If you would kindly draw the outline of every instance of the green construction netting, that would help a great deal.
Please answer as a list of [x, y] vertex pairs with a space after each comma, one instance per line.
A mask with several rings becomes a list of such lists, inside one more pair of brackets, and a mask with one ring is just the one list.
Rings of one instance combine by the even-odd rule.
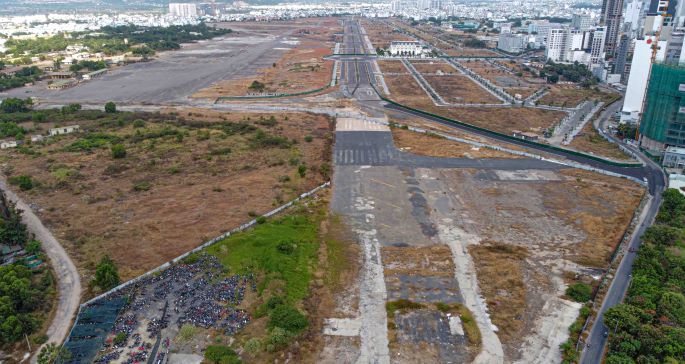
[[640, 133], [653, 140], [671, 145], [685, 146], [685, 92], [685, 67], [663, 64], [654, 64], [652, 68], [646, 98], [645, 110], [640, 125]]

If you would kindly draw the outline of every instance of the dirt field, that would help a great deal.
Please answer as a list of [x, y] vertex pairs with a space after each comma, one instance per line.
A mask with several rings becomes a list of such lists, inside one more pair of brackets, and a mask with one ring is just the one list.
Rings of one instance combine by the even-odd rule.
[[449, 76], [424, 76], [425, 79], [444, 100], [450, 103], [472, 103], [476, 104], [483, 103], [483, 104], [492, 103], [496, 104], [502, 102], [466, 76], [456, 75]]
[[398, 61], [390, 60], [379, 60], [377, 62], [383, 74], [405, 74], [410, 75], [409, 71], [401, 61], [397, 60]]
[[[288, 31], [292, 32], [292, 39], [288, 41], [288, 46], [280, 50], [287, 50], [279, 60], [268, 67], [259, 69], [256, 74], [230, 80], [220, 81], [205, 89], [201, 90], [193, 96], [200, 98], [214, 98], [222, 96], [241, 96], [250, 94], [273, 93], [295, 93], [317, 89], [330, 84], [334, 61], [324, 61], [323, 57], [331, 54], [335, 43], [335, 33], [340, 30], [340, 23], [334, 19], [327, 19], [319, 22], [307, 21], [277, 23], [273, 25], [251, 24], [239, 25], [251, 31], [262, 32], [267, 35]], [[263, 83], [263, 88], [253, 86], [254, 80]]]
[[508, 93], [513, 96], [519, 94], [523, 100], [536, 92], [541, 87], [538, 85], [531, 85], [521, 78], [498, 68], [486, 61], [478, 61], [468, 60], [461, 63], [466, 67], [480, 75], [480, 76], [501, 87]]
[[488, 49], [475, 48], [459, 47], [455, 47], [457, 48], [446, 50], [445, 52], [448, 56], [461, 57], [487, 57], [498, 56], [498, 54]]
[[618, 95], [596, 90], [591, 88], [587, 89], [574, 86], [567, 86], [555, 85], [549, 88], [549, 92], [538, 101], [538, 104], [545, 105], [568, 107], [574, 107], [586, 100], [595, 100], [604, 102], [608, 102], [614, 99]]
[[417, 83], [411, 75], [391, 76], [385, 75], [385, 80], [390, 92], [389, 99], [419, 109], [507, 134], [511, 134], [515, 130], [532, 132], [541, 134], [546, 129], [564, 117], [566, 113], [558, 111], [518, 107], [503, 107], [489, 108], [467, 107], [437, 107], [432, 100]]
[[436, 135], [431, 135], [423, 134], [399, 128], [392, 128], [393, 137], [395, 145], [402, 150], [415, 154], [438, 157], [483, 158], [519, 158], [519, 156], [486, 148], [479, 148], [468, 144], [455, 142]]
[[617, 145], [606, 140], [598, 133], [594, 126], [592, 121], [589, 121], [584, 127], [576, 136], [568, 146], [573, 149], [619, 161], [631, 161], [633, 159], [619, 149]]
[[370, 41], [375, 48], [387, 49], [392, 41], [411, 41], [415, 39], [401, 33], [393, 27], [388, 24], [384, 21], [374, 21], [366, 19], [361, 19], [360, 23], [366, 32]]
[[[4, 172], [14, 175], [30, 175], [36, 187], [22, 195], [37, 206], [40, 217], [63, 243], [87, 281], [96, 261], [106, 252], [117, 262], [122, 280], [129, 279], [191, 249], [207, 239], [251, 219], [250, 215], [263, 213], [324, 181], [330, 170], [331, 125], [327, 117], [308, 114], [253, 114], [206, 112], [191, 110], [178, 115], [120, 114], [121, 122], [104, 124], [97, 120], [79, 122], [84, 132], [52, 138], [44, 145], [37, 144], [30, 147], [31, 155], [15, 151], [3, 152]], [[124, 144], [127, 156], [117, 159], [113, 158], [109, 141]], [[297, 175], [298, 163], [308, 166], [304, 178]], [[137, 119], [143, 120], [141, 126], [132, 126]], [[311, 143], [304, 140], [306, 135], [312, 135]]]
[[565, 287], [565, 278], [568, 274], [597, 275], [595, 268], [605, 268], [609, 257], [621, 239], [644, 192], [642, 187], [629, 181], [578, 170], [563, 169], [559, 171], [528, 171], [487, 173], [483, 171], [449, 170], [427, 176], [444, 181], [454, 194], [459, 197], [455, 220], [473, 258], [480, 291], [487, 303], [489, 312], [505, 351], [505, 362], [530, 359], [541, 347], [532, 350], [531, 343], [547, 342], [550, 350], [556, 350], [568, 327], [577, 314], [577, 309], [562, 298]]
[[418, 72], [424, 74], [434, 74], [439, 72], [445, 74], [459, 74], [459, 72], [452, 66], [444, 61], [440, 60], [432, 61], [420, 61], [412, 60], [411, 63]]

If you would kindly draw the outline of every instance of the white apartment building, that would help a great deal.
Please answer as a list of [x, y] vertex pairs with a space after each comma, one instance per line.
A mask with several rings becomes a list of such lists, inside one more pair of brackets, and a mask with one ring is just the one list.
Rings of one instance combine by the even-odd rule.
[[174, 17], [187, 18], [197, 17], [197, 8], [196, 4], [190, 3], [169, 3], [169, 14]]
[[[620, 118], [620, 123], [636, 123], [638, 120], [642, 111], [644, 98], [646, 93], [649, 75], [652, 63], [652, 47], [656, 37], [650, 36], [645, 39], [638, 40], [634, 40], [634, 51], [623, 105]], [[660, 62], [664, 60], [666, 52], [666, 41], [659, 41], [659, 49], [656, 54], [656, 61]]]
[[590, 49], [590, 65], [598, 65], [602, 64], [605, 58], [605, 44], [607, 33], [607, 28], [603, 26], [595, 28], [592, 34], [592, 37], [589, 49]]
[[392, 56], [422, 56], [424, 53], [424, 49], [420, 42], [416, 41], [392, 41], [390, 45], [389, 51]]
[[519, 53], [526, 49], [527, 43], [527, 36], [520, 34], [505, 33], [501, 33], [498, 39], [497, 48], [503, 51], [510, 53]]
[[567, 35], [568, 29], [563, 27], [550, 28], [547, 38], [546, 44], [545, 55], [547, 60], [551, 60], [555, 62], [562, 62], [566, 60], [566, 56], [568, 45], [567, 43], [568, 39]]

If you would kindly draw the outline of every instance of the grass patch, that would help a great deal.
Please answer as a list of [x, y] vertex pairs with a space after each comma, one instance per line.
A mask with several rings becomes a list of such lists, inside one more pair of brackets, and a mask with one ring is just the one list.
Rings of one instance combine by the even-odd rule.
[[437, 303], [436, 308], [440, 311], [446, 314], [449, 313], [458, 315], [460, 317], [464, 331], [470, 343], [473, 347], [480, 348], [482, 341], [481, 334], [473, 314], [464, 306], [458, 303], [449, 304], [441, 303]]
[[264, 276], [258, 287], [260, 295], [267, 287], [284, 298], [288, 302], [294, 303], [306, 298], [312, 274], [312, 268], [316, 262], [318, 246], [318, 226], [323, 215], [320, 210], [312, 216], [301, 211], [290, 215], [265, 221], [251, 230], [234, 235], [208, 248], [208, 253], [217, 256], [221, 262], [233, 272], [240, 273], [255, 272]]
[[394, 301], [390, 301], [386, 303], [386, 310], [389, 316], [393, 316], [396, 311], [403, 313], [410, 310], [415, 310], [425, 308], [423, 304], [404, 299]]

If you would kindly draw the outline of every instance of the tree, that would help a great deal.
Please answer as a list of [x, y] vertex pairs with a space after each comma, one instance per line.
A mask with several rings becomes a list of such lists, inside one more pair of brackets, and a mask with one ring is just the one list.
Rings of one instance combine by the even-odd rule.
[[680, 292], [665, 292], [662, 296], [658, 304], [657, 311], [657, 315], [667, 317], [670, 322], [679, 325], [685, 325], [685, 297]]
[[279, 327], [289, 332], [295, 333], [299, 332], [308, 326], [308, 322], [307, 317], [294, 307], [287, 305], [281, 305], [273, 309], [269, 316], [271, 317], [267, 325], [271, 328]]
[[120, 281], [117, 268], [115, 264], [107, 254], [101, 258], [101, 262], [97, 265], [96, 269], [95, 276], [92, 282], [91, 282], [93, 286], [97, 287], [104, 291], [106, 291], [118, 285]]
[[236, 364], [241, 363], [240, 359], [237, 353], [231, 348], [226, 346], [215, 345], [211, 345], [206, 348], [204, 355], [205, 359], [213, 363], [218, 364]]
[[112, 156], [113, 158], [118, 159], [123, 158], [125, 157], [127, 153], [125, 148], [123, 144], [113, 144], [111, 148]]
[[265, 84], [260, 82], [256, 80], [254, 80], [248, 88], [251, 90], [253, 90], [259, 92], [263, 92], [265, 88]]
[[591, 298], [592, 289], [589, 285], [582, 283], [575, 283], [570, 285], [566, 290], [566, 294], [576, 302], [588, 302]]
[[67, 360], [71, 358], [71, 353], [67, 349], [57, 345], [53, 343], [49, 343], [42, 348], [39, 353], [37, 358], [38, 364], [52, 364], [62, 360]]
[[116, 105], [115, 103], [110, 101], [111, 102], [109, 102], [105, 104], [105, 112], [108, 113], [116, 113], [117, 111]]
[[32, 98], [23, 99], [15, 98], [8, 98], [3, 100], [0, 104], [0, 109], [5, 113], [10, 113], [25, 112], [30, 110], [33, 104]]

